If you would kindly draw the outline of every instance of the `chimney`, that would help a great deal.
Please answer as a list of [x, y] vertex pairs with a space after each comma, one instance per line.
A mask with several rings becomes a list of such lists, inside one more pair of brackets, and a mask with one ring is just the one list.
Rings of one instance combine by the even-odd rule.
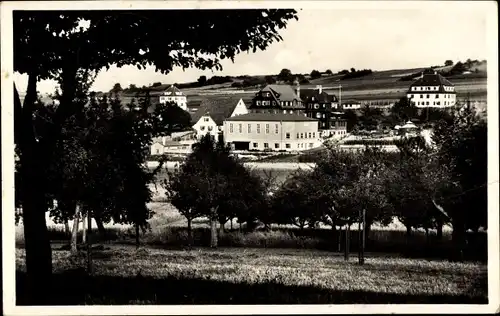
[[296, 93], [298, 98], [300, 99], [300, 84], [297, 79], [296, 86]]
[[318, 85], [317, 84], [316, 89], [319, 90], [319, 94], [323, 93], [322, 92], [322, 85]]

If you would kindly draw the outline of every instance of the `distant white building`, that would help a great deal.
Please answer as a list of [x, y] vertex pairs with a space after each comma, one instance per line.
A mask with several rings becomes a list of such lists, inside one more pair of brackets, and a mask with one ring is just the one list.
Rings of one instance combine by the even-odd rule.
[[176, 87], [172, 84], [170, 87], [163, 91], [162, 95], [159, 96], [159, 103], [175, 102], [177, 105], [185, 111], [187, 111], [187, 96], [181, 91]]
[[342, 100], [342, 109], [347, 110], [354, 110], [359, 109], [362, 107], [362, 103], [360, 101], [354, 100]]
[[416, 107], [421, 108], [434, 107], [439, 108], [455, 106], [456, 102], [456, 93], [454, 85], [452, 83], [436, 72], [431, 73], [423, 73], [422, 76], [411, 85], [407, 93], [407, 97]]

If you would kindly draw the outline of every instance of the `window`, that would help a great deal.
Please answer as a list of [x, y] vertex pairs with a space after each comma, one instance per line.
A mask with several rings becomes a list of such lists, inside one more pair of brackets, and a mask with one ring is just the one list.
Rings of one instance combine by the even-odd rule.
[[257, 133], [260, 133], [260, 124], [257, 124]]
[[209, 120], [209, 118], [204, 118], [204, 122], [208, 122]]
[[316, 134], [314, 131], [312, 134], [313, 138], [315, 138]]
[[286, 114], [287, 111], [285, 110], [283, 110], [283, 114]]
[[156, 149], [156, 154], [159, 154], [160, 153], [160, 149]]
[[319, 113], [316, 113], [316, 117], [318, 118], [321, 118], [321, 113], [317, 112]]
[[275, 143], [275, 149], [279, 149], [279, 143]]
[[420, 98], [423, 98], [423, 94], [420, 94]]
[[293, 110], [290, 110], [289, 113], [292, 114], [293, 114]]
[[264, 143], [264, 148], [269, 148], [269, 144], [268, 143]]
[[257, 106], [260, 106], [261, 105], [261, 101], [259, 100], [257, 100], [256, 103]]
[[242, 124], [239, 124], [238, 129], [240, 134], [241, 132], [242, 134]]
[[233, 133], [233, 125], [234, 124], [230, 123], [230, 133]]
[[427, 100], [426, 105], [429, 105], [429, 101], [428, 102]]
[[437, 105], [440, 105], [440, 101], [437, 101]]
[[300, 137], [301, 139], [304, 138], [303, 135], [303, 133], [300, 133]]
[[414, 98], [414, 94], [412, 94], [411, 93], [410, 98]]
[[251, 124], [249, 124], [248, 123], [247, 128], [248, 133], [251, 133]]
[[290, 133], [286, 133], [286, 139], [290, 139]]
[[430, 95], [428, 94], [427, 93], [426, 98], [430, 98]]
[[311, 138], [312, 135], [311, 134], [313, 133], [309, 132], [308, 136], [309, 134], [309, 138]]
[[269, 124], [266, 124], [266, 134], [269, 134]]
[[307, 133], [304, 133], [304, 138], [307, 138]]
[[278, 134], [279, 132], [279, 124], [275, 124], [275, 133]]
[[213, 126], [208, 126], [208, 131], [212, 131], [213, 130]]
[[286, 145], [285, 143], [285, 147], [289, 149], [291, 148], [291, 146], [288, 142]]
[[272, 101], [272, 105], [276, 105], [276, 101]]
[[439, 98], [439, 95], [437, 94], [435, 94], [435, 98]]
[[323, 113], [322, 118], [326, 118], [326, 114]]
[[253, 143], [253, 148], [257, 148], [258, 147], [258, 143]]
[[298, 133], [297, 132], [297, 137], [295, 138], [299, 139], [300, 134]]
[[313, 147], [313, 143], [309, 143], [309, 148], [312, 148]]
[[205, 126], [200, 126], [200, 130], [203, 131], [205, 130]]
[[318, 109], [319, 108], [319, 104], [314, 104], [314, 109]]

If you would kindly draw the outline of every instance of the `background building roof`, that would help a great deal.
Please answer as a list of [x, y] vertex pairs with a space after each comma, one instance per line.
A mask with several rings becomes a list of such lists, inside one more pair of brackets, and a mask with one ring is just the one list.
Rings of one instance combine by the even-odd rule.
[[241, 98], [235, 97], [229, 96], [231, 97], [223, 97], [215, 99], [206, 99], [202, 101], [197, 111], [191, 114], [192, 122], [193, 124], [197, 122], [201, 117], [207, 115], [211, 117], [217, 125], [222, 125], [225, 119], [230, 117], [237, 105]]
[[277, 99], [281, 101], [287, 101], [300, 100], [300, 99], [296, 93], [296, 91], [291, 86], [287, 85], [284, 85], [272, 84], [265, 87], [260, 91], [269, 91], [273, 93], [273, 94], [276, 98]]
[[317, 121], [316, 119], [310, 118], [303, 115], [295, 114], [271, 113], [247, 113], [249, 114], [240, 115], [228, 118], [226, 121], [277, 121], [298, 122]]
[[453, 84], [441, 75], [436, 73], [424, 73], [422, 77], [415, 81], [411, 86], [411, 87], [418, 86], [454, 86]]

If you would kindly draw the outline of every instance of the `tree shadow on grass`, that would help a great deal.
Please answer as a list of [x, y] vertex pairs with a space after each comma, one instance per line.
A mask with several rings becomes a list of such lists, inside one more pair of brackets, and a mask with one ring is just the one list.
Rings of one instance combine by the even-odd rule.
[[[157, 304], [161, 305], [178, 304], [391, 304], [487, 304], [489, 300], [485, 297], [454, 296], [448, 295], [405, 295], [359, 291], [337, 291], [305, 286], [290, 286], [274, 283], [252, 284], [236, 284], [211, 280], [167, 278], [160, 279], [138, 276], [129, 278], [106, 276], [88, 277], [83, 270], [73, 270], [58, 274], [54, 274], [50, 287], [51, 297], [46, 301], [46, 305], [104, 305]], [[30, 299], [26, 291], [26, 276], [24, 272], [17, 271], [16, 294], [17, 305], [30, 305]]]

